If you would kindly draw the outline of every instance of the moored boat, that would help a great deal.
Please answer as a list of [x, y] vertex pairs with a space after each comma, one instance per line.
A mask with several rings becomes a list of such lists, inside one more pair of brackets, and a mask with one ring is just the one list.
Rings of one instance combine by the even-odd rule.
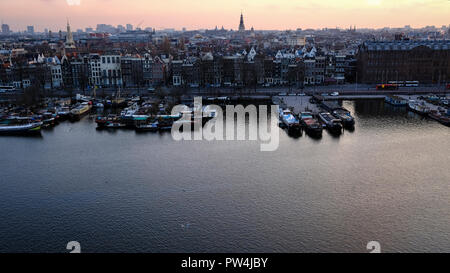
[[407, 104], [407, 103], [406, 99], [404, 99], [398, 96], [392, 95], [387, 95], [385, 98], [385, 102], [386, 102], [394, 106], [406, 106]]
[[300, 131], [301, 127], [300, 126], [300, 122], [289, 109], [284, 109], [280, 110], [280, 118], [282, 122], [287, 128], [290, 131]]
[[440, 112], [440, 111], [435, 110], [431, 110], [428, 114], [429, 117], [437, 121], [446, 126], [450, 126], [450, 116], [445, 115], [445, 114]]
[[337, 119], [332, 115], [329, 113], [325, 112], [319, 114], [319, 118], [323, 124], [325, 124], [328, 130], [333, 133], [339, 133], [339, 135], [342, 131], [341, 119]]
[[1, 125], [0, 128], [0, 135], [33, 135], [40, 134], [41, 128], [43, 124], [42, 122], [30, 122], [32, 123], [21, 124], [17, 124]]
[[158, 123], [159, 125], [158, 121], [153, 121], [155, 122], [147, 123], [137, 123], [135, 127], [136, 131], [143, 132], [154, 132], [158, 131], [159, 128]]
[[182, 132], [186, 128], [190, 128], [190, 130], [196, 130], [202, 128], [203, 122], [203, 118], [199, 118], [194, 115], [192, 111], [185, 111], [181, 113], [183, 117], [183, 118], [174, 121], [172, 126], [175, 125], [179, 126], [179, 127]]
[[107, 116], [97, 116], [95, 119], [95, 123], [97, 123], [97, 128], [101, 129], [110, 128], [120, 128], [125, 127], [125, 124], [122, 123], [120, 117], [119, 117], [115, 115], [109, 115]]
[[307, 134], [315, 136], [321, 136], [322, 134], [323, 129], [322, 125], [318, 120], [314, 118], [313, 114], [310, 112], [302, 112], [300, 115], [300, 119], [302, 124], [304, 127]]
[[355, 124], [355, 120], [354, 119], [351, 115], [350, 111], [346, 110], [346, 109], [341, 107], [341, 108], [334, 109], [332, 112], [333, 116], [341, 120], [342, 124], [345, 128], [353, 128]]
[[70, 119], [73, 120], [80, 120], [84, 115], [88, 114], [92, 107], [91, 103], [89, 102], [84, 102], [74, 108], [70, 111]]
[[407, 105], [408, 109], [412, 111], [421, 115], [428, 115], [429, 111], [430, 113], [430, 108], [426, 106], [422, 101], [422, 103], [412, 100], [410, 100]]
[[59, 108], [56, 113], [59, 117], [60, 120], [65, 120], [69, 118], [70, 116], [70, 107], [66, 106], [62, 106], [64, 107]]
[[49, 128], [49, 127], [53, 127], [56, 125], [57, 119], [57, 115], [49, 112], [45, 112], [40, 115], [40, 119], [43, 123], [42, 127]]

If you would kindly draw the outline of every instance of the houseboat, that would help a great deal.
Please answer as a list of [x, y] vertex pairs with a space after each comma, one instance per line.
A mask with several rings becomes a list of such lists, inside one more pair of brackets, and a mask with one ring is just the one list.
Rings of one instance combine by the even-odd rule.
[[70, 116], [70, 107], [66, 106], [62, 106], [64, 107], [61, 107], [56, 110], [56, 114], [58, 115], [60, 120], [65, 120], [69, 118]]
[[306, 133], [313, 136], [322, 136], [322, 133], [323, 129], [322, 125], [318, 120], [314, 118], [313, 114], [310, 112], [302, 112], [300, 115], [300, 119], [302, 124], [305, 129]]
[[153, 121], [155, 122], [143, 123], [136, 123], [135, 127], [136, 131], [141, 132], [154, 132], [158, 131], [159, 125], [158, 121]]
[[70, 111], [70, 119], [73, 120], [80, 120], [84, 115], [88, 114], [92, 107], [92, 104], [89, 102], [84, 102], [74, 108]]
[[428, 114], [429, 117], [437, 121], [446, 126], [450, 126], [450, 116], [448, 115], [443, 111], [433, 110], [431, 110]]
[[24, 124], [19, 123], [15, 124], [13, 123], [5, 125], [0, 125], [0, 135], [35, 135], [40, 134], [41, 128], [43, 124], [42, 122], [32, 121], [28, 122], [30, 123], [22, 123]]
[[97, 124], [97, 128], [102, 129], [107, 128], [111, 128], [110, 124], [116, 124], [121, 123], [121, 121], [120, 117], [116, 115], [111, 114], [107, 116], [97, 116], [95, 120], [96, 124]]
[[300, 131], [301, 129], [300, 122], [290, 110], [286, 109], [281, 109], [280, 112], [280, 119], [286, 128], [290, 131]]
[[355, 121], [350, 112], [344, 108], [340, 107], [341, 108], [334, 109], [332, 112], [333, 116], [341, 120], [342, 124], [345, 128], [353, 128], [355, 124]]
[[426, 106], [422, 101], [422, 103], [412, 100], [410, 100], [407, 105], [407, 106], [409, 110], [419, 114], [422, 115], [428, 115], [429, 111], [430, 113], [430, 108]]
[[331, 114], [327, 112], [324, 112], [319, 114], [319, 118], [322, 123], [325, 124], [325, 125], [330, 132], [338, 134], [337, 133], [341, 134], [342, 130], [341, 120], [336, 118]]
[[404, 99], [400, 97], [393, 95], [389, 95], [385, 97], [385, 102], [390, 104], [394, 106], [405, 106], [407, 105], [407, 101]]

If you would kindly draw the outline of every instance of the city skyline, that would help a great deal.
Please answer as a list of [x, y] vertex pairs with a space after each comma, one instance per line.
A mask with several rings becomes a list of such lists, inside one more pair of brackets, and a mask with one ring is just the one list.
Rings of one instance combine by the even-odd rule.
[[[73, 30], [91, 27], [95, 29], [97, 24], [125, 25], [130, 24], [136, 26], [140, 24], [142, 28], [150, 27], [158, 29], [170, 28], [179, 29], [210, 29], [216, 26], [237, 30], [241, 10], [244, 14], [247, 29], [253, 27], [258, 30], [281, 30], [303, 28], [301, 29], [314, 28], [313, 29], [356, 26], [362, 28], [402, 27], [406, 25], [416, 28], [432, 25], [438, 27], [449, 24], [450, 2], [446, 0], [400, 0], [396, 1], [378, 0], [344, 0], [339, 2], [327, 0], [319, 2], [315, 1], [295, 1], [281, 0], [274, 4], [269, 1], [242, 1], [232, 0], [225, 6], [221, 6], [218, 1], [210, 1], [200, 0], [188, 2], [179, 0], [161, 1], [151, 4], [143, 0], [130, 0], [131, 5], [124, 5], [122, 1], [114, 0], [40, 0], [36, 1], [22, 0], [17, 0], [13, 2], [0, 1], [0, 9], [5, 13], [0, 13], [0, 17], [4, 23], [9, 24], [12, 31], [21, 31], [26, 30], [27, 26], [33, 25], [36, 32], [41, 32], [45, 29], [56, 30], [65, 30], [66, 18], [69, 16]], [[29, 14], [29, 10], [39, 10], [39, 13]], [[22, 9], [25, 4], [28, 8]]]

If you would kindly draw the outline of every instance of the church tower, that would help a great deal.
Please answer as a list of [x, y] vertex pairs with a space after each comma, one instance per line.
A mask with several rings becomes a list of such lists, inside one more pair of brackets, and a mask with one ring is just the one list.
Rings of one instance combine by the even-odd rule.
[[245, 30], [245, 28], [243, 16], [242, 12], [241, 11], [240, 21], [239, 28], [239, 32], [244, 32]]
[[75, 43], [73, 39], [73, 35], [71, 31], [70, 25], [68, 19], [67, 22], [67, 33], [66, 37], [65, 48], [69, 48], [74, 49], [75, 47]]

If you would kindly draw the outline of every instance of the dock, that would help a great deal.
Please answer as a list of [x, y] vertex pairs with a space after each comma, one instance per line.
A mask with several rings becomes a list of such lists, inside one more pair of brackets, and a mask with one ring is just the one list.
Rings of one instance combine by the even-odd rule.
[[278, 104], [281, 108], [287, 108], [291, 109], [294, 114], [298, 115], [299, 113], [307, 111], [315, 113], [319, 113], [321, 110], [317, 104], [310, 103], [310, 98], [311, 100], [312, 96], [274, 96], [273, 98], [273, 102], [274, 104]]
[[406, 101], [413, 100], [422, 103], [426, 106], [430, 108], [432, 110], [436, 110], [436, 112], [439, 108], [443, 108], [440, 106], [438, 106], [428, 102], [426, 100], [420, 99], [418, 98], [422, 96], [416, 95], [399, 95], [397, 96], [406, 100]]

